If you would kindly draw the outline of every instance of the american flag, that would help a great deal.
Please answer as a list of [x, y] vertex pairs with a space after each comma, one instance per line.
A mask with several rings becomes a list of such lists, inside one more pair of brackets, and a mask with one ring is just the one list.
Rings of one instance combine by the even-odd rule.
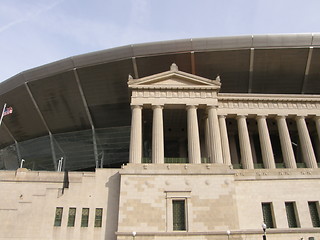
[[13, 112], [13, 108], [12, 107], [8, 107], [4, 110], [3, 115], [4, 116], [14, 113]]

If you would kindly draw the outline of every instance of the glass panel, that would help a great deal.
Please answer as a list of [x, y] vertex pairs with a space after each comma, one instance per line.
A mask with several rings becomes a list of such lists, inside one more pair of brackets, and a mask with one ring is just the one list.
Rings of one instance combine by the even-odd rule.
[[286, 202], [285, 205], [287, 215], [288, 223], [289, 228], [296, 228], [298, 227], [296, 215], [295, 211], [295, 207], [294, 202]]
[[52, 155], [50, 140], [50, 136], [45, 136], [33, 139], [22, 142], [19, 143], [19, 147], [21, 155], [21, 156], [25, 161], [23, 165], [23, 167], [33, 170], [55, 170], [54, 163]]
[[172, 201], [173, 213], [173, 230], [177, 231], [181, 231], [186, 230], [185, 207], [185, 200], [174, 200]]
[[320, 227], [320, 221], [318, 209], [317, 202], [308, 202], [310, 214], [312, 222], [313, 227]]
[[103, 209], [101, 208], [96, 208], [95, 217], [95, 222], [94, 227], [101, 227], [102, 225], [102, 217]]
[[267, 227], [268, 228], [274, 228], [273, 218], [272, 211], [272, 207], [271, 203], [262, 203], [263, 220]]
[[61, 226], [62, 219], [63, 209], [62, 207], [57, 207], [56, 210], [54, 224], [54, 226]]
[[88, 227], [89, 213], [89, 208], [83, 208], [82, 211], [81, 226], [82, 227]]
[[76, 209], [77, 208], [69, 208], [68, 224], [66, 225], [69, 227], [74, 227], [75, 223]]

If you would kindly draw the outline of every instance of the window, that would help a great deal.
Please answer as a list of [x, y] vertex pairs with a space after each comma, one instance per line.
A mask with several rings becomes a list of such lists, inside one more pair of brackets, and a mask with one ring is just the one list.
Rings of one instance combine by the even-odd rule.
[[308, 202], [310, 214], [313, 227], [320, 227], [320, 222], [318, 206], [318, 202]]
[[285, 202], [285, 207], [287, 215], [288, 223], [289, 228], [295, 228], [299, 227], [298, 224], [295, 203], [293, 202]]
[[69, 208], [68, 222], [67, 225], [69, 227], [74, 227], [75, 223], [76, 212], [76, 208]]
[[176, 231], [185, 231], [186, 229], [186, 219], [185, 204], [185, 200], [172, 200], [173, 218], [173, 230]]
[[94, 227], [101, 227], [102, 225], [102, 219], [103, 209], [101, 208], [96, 208], [95, 213], [95, 220]]
[[89, 208], [82, 208], [82, 214], [81, 223], [81, 227], [88, 227], [89, 213]]
[[56, 207], [55, 218], [54, 222], [54, 226], [61, 226], [62, 219], [63, 209], [62, 207]]
[[263, 222], [266, 224], [267, 228], [273, 228], [275, 227], [273, 219], [273, 214], [272, 203], [262, 203]]

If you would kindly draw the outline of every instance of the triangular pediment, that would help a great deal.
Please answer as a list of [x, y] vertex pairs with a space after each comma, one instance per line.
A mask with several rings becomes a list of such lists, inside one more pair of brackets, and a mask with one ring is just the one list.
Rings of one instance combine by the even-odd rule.
[[130, 88], [154, 88], [152, 89], [161, 88], [201, 88], [216, 89], [220, 89], [221, 83], [217, 80], [213, 80], [205, 78], [192, 74], [181, 71], [179, 71], [177, 67], [174, 63], [171, 67], [170, 71], [163, 72], [142, 78], [136, 79], [129, 77], [128, 84]]

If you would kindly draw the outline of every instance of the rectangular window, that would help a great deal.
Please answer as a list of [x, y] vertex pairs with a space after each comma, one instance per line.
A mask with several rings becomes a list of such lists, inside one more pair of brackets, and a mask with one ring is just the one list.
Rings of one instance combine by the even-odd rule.
[[62, 219], [63, 209], [62, 207], [56, 207], [55, 218], [54, 222], [54, 226], [61, 226]]
[[69, 208], [68, 222], [67, 226], [70, 227], [74, 227], [75, 223], [76, 212], [76, 208]]
[[176, 231], [185, 231], [186, 229], [186, 217], [185, 204], [185, 200], [174, 200], [172, 201], [173, 217], [173, 230]]
[[81, 227], [88, 227], [89, 213], [89, 208], [82, 208], [82, 214], [81, 223]]
[[94, 227], [102, 227], [102, 219], [103, 209], [101, 208], [96, 208], [95, 213], [95, 220]]
[[285, 202], [285, 207], [287, 216], [288, 224], [289, 228], [297, 228], [298, 226], [297, 216], [296, 211], [296, 207], [294, 202]]
[[273, 228], [275, 227], [273, 219], [273, 214], [272, 203], [262, 203], [263, 222], [266, 224], [267, 228]]
[[308, 202], [310, 214], [312, 222], [313, 227], [320, 227], [320, 219], [319, 215], [318, 202]]

